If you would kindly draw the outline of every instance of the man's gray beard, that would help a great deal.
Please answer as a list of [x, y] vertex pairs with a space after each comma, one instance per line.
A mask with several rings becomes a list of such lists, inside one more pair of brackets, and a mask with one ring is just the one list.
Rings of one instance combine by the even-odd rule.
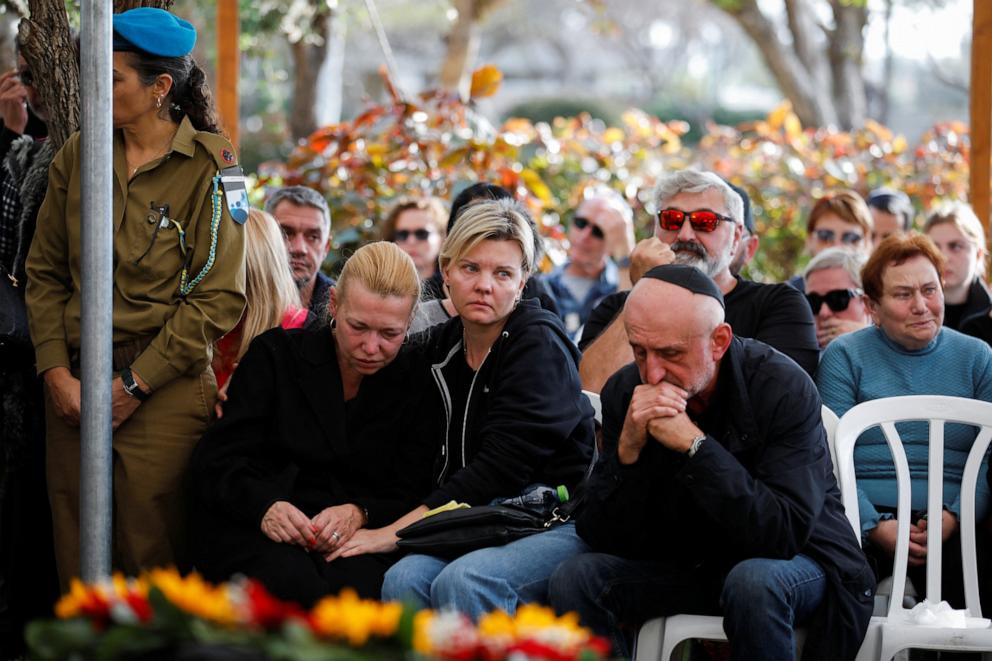
[[299, 290], [301, 290], [311, 281], [310, 277], [305, 276], [303, 277], [293, 277], [294, 282]]
[[671, 246], [675, 253], [675, 263], [689, 265], [695, 267], [704, 273], [710, 278], [714, 278], [727, 267], [727, 261], [710, 257], [706, 252], [702, 257], [691, 247], [676, 247], [680, 242], [676, 242]]

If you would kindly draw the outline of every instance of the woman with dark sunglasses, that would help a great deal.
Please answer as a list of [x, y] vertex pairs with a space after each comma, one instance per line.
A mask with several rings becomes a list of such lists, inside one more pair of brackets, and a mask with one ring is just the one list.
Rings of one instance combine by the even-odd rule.
[[[814, 257], [824, 250], [835, 247], [868, 255], [872, 249], [872, 234], [874, 222], [870, 211], [864, 199], [852, 190], [841, 190], [826, 194], [817, 200], [810, 211], [807, 221], [805, 249], [807, 254]], [[796, 275], [787, 282], [801, 291], [804, 287], [802, 275]]]
[[437, 257], [446, 233], [447, 210], [442, 201], [436, 198], [402, 198], [392, 206], [382, 224], [381, 232], [383, 239], [395, 243], [413, 259], [422, 280], [427, 280], [434, 276], [437, 269]]
[[821, 349], [825, 348], [831, 341], [844, 334], [861, 329], [870, 324], [870, 318], [863, 294], [860, 271], [866, 260], [866, 255], [838, 248], [828, 248], [813, 258], [804, 271], [805, 295], [811, 307], [816, 325], [817, 340]]

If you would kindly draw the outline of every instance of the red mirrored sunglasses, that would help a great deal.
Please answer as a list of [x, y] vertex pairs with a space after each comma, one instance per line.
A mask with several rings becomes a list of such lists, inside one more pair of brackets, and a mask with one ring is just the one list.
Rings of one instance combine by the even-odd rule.
[[708, 233], [713, 232], [721, 221], [734, 223], [734, 219], [717, 213], [708, 209], [704, 209], [686, 212], [679, 209], [669, 208], [658, 212], [657, 217], [661, 229], [669, 231], [679, 231], [688, 217], [692, 229], [696, 232]]

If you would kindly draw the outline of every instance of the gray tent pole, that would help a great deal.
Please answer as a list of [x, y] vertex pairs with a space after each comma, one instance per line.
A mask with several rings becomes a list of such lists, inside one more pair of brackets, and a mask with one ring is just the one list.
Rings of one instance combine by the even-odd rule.
[[108, 577], [111, 569], [112, 499], [112, 404], [111, 400], [112, 362], [112, 254], [113, 247], [112, 194], [112, 112], [111, 78], [112, 64], [112, 3], [102, 0], [83, 0], [81, 7], [81, 200], [82, 244], [81, 267], [81, 423], [80, 510], [81, 570], [83, 581], [93, 581]]

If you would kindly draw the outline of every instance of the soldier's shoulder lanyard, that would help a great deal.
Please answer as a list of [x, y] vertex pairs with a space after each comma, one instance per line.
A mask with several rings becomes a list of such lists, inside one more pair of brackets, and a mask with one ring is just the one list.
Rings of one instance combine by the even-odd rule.
[[185, 259], [183, 268], [181, 272], [179, 291], [180, 296], [184, 298], [196, 287], [209, 272], [214, 264], [215, 260], [218, 241], [218, 233], [223, 211], [223, 205], [222, 194], [220, 190], [221, 176], [218, 172], [212, 179], [212, 192], [211, 196], [212, 214], [210, 229], [210, 246], [207, 261], [194, 278], [189, 280], [188, 268], [190, 261], [189, 256]]

